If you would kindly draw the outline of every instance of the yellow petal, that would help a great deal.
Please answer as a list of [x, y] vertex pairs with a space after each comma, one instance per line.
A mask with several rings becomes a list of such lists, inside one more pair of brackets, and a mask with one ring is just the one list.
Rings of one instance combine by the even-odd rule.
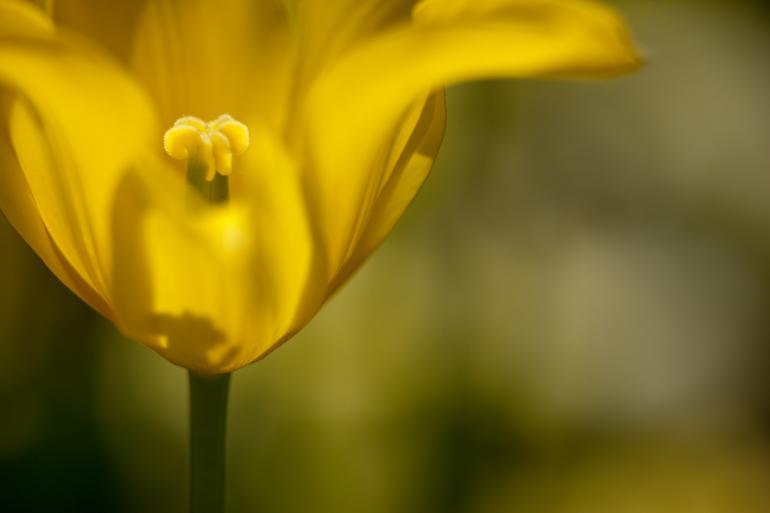
[[[250, 126], [254, 122], [266, 123], [275, 129], [283, 124], [288, 108], [288, 98], [292, 90], [289, 77], [293, 64], [292, 57], [293, 45], [288, 19], [281, 0], [221, 0], [155, 0], [144, 2], [135, 31], [131, 62], [134, 73], [154, 98], [163, 123], [168, 127], [180, 116], [194, 115], [209, 121], [226, 112]], [[91, 3], [105, 3], [100, 0]]]
[[[7, 127], [3, 126], [0, 130], [0, 167], [3, 171], [0, 180], [0, 208], [10, 223], [60, 280], [93, 308], [106, 317], [111, 317], [111, 310], [100, 293], [95, 290], [92, 285], [82, 278], [64, 256], [51, 237], [39, 214], [23, 173], [19, 166]], [[11, 115], [11, 111], [17, 111], [13, 116], [18, 116], [19, 106], [14, 98], [10, 97], [5, 93], [0, 101], [0, 116], [7, 120]]]
[[[263, 356], [304, 324], [320, 305], [321, 290], [311, 284], [313, 258], [312, 243], [301, 192], [291, 164], [275, 145], [256, 132], [252, 134], [252, 146], [238, 176], [239, 183], [229, 206], [213, 209], [189, 205], [195, 198], [184, 198], [184, 183], [169, 173], [162, 174], [160, 179], [139, 171], [128, 175], [122, 183], [113, 214], [115, 245], [115, 273], [114, 292], [119, 325], [128, 336], [141, 341], [174, 363], [207, 374], [232, 371]], [[154, 168], [157, 164], [148, 163], [144, 168]]]
[[343, 268], [361, 231], [358, 223], [367, 206], [375, 204], [382, 188], [371, 185], [383, 183], [380, 174], [389, 172], [383, 160], [409, 109], [429, 91], [462, 81], [499, 77], [562, 76], [601, 76], [636, 69], [640, 64], [622, 19], [610, 9], [594, 2], [579, 0], [425, 0], [415, 10], [415, 22], [410, 26], [386, 31], [348, 54], [321, 76], [309, 95], [306, 121], [310, 132], [311, 160], [308, 189], [318, 195], [314, 200], [330, 273], [334, 275]]
[[421, 108], [415, 111], [418, 115], [415, 124], [405, 123], [394, 147], [394, 151], [385, 169], [385, 180], [378, 193], [372, 200], [372, 205], [367, 208], [367, 216], [362, 224], [361, 233], [356, 236], [344, 265], [331, 284], [328, 294], [333, 294], [358, 268], [374, 250], [378, 247], [393, 228], [420, 189], [431, 170], [444, 135], [446, 119], [446, 109], [445, 96], [443, 90], [430, 96], [426, 102], [420, 104]]
[[47, 17], [42, 15], [39, 9], [26, 2], [4, 0], [0, 5], [0, 34], [5, 38], [16, 36], [22, 37], [39, 36], [45, 37], [51, 35], [53, 31], [53, 26], [51, 22]]
[[[1, 188], [14, 193], [1, 196], [2, 208], [17, 228], [55, 273], [62, 278], [64, 268], [68, 275], [63, 281], [94, 308], [109, 316], [110, 250], [109, 211], [118, 180], [135, 154], [146, 149], [152, 137], [153, 118], [147, 102], [131, 81], [113, 64], [101, 54], [52, 32], [39, 30], [46, 22], [41, 20], [22, 34], [19, 29], [27, 18], [16, 17], [20, 2], [1, 0], [0, 5], [0, 20], [19, 19], [19, 25], [9, 33], [0, 31], [0, 87], [14, 98], [6, 113], [7, 138], [4, 159], [15, 163], [3, 172]], [[14, 155], [6, 154], [11, 147]]]
[[362, 42], [393, 26], [408, 22], [415, 0], [289, 0], [290, 10], [295, 16], [301, 48], [301, 56], [300, 83], [308, 83], [323, 68]]
[[145, 5], [150, 0], [53, 0], [53, 18], [57, 25], [73, 30], [99, 44], [124, 64], [128, 63], [132, 54], [133, 42], [140, 16]]
[[164, 126], [187, 113], [210, 119], [226, 111], [250, 123], [255, 116], [278, 125], [283, 123], [288, 110], [289, 74], [293, 64], [293, 41], [290, 34], [288, 17], [282, 0], [109, 0], [62, 0], [54, 3], [54, 19], [57, 24], [74, 30], [100, 44], [129, 67], [153, 96]]

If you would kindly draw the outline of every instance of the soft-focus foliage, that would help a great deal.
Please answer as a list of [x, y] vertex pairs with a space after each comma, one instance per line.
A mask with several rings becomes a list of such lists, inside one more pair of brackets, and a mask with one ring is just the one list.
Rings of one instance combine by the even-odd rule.
[[[365, 268], [299, 337], [264, 361], [239, 372], [234, 379], [230, 426], [230, 511], [340, 513], [638, 513], [766, 513], [770, 486], [770, 397], [768, 339], [770, 335], [770, 145], [770, 12], [764, 3], [626, 0], [620, 5], [650, 53], [652, 65], [641, 74], [600, 85], [483, 83], [450, 91], [448, 133], [438, 166], [399, 228]], [[184, 495], [186, 437], [183, 373], [139, 346], [114, 338], [114, 329], [81, 306], [34, 259], [9, 226], [3, 226], [0, 257], [0, 511], [55, 512], [180, 513]]]

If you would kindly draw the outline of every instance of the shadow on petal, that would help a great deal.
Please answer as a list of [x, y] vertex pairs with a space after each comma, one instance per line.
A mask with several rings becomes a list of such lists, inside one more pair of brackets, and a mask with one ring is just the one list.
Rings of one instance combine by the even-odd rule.
[[234, 359], [239, 357], [239, 347], [232, 344], [232, 336], [215, 323], [222, 320], [219, 310], [222, 293], [218, 286], [221, 282], [217, 269], [221, 267], [216, 254], [199, 238], [193, 220], [186, 219], [190, 212], [184, 204], [184, 189], [173, 190], [178, 184], [161, 178], [149, 184], [138, 172], [131, 171], [126, 174], [117, 190], [113, 213], [113, 259], [114, 269], [113, 289], [116, 317], [121, 330], [128, 337], [141, 342], [176, 364], [205, 373], [215, 373], [231, 365]]
[[163, 354], [186, 354], [205, 355], [205, 359], [215, 366], [220, 362], [229, 362], [238, 357], [238, 347], [231, 347], [225, 350], [226, 335], [214, 325], [210, 319], [186, 312], [179, 316], [164, 314], [151, 315], [148, 319], [149, 324], [157, 335], [165, 341]]

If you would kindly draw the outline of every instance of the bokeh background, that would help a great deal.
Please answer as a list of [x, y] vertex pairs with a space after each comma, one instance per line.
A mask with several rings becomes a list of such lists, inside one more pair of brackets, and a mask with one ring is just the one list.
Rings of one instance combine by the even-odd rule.
[[[229, 425], [229, 511], [269, 513], [639, 513], [765, 513], [770, 510], [770, 87], [770, 6], [748, 1], [627, 0], [620, 3], [653, 64], [637, 75], [606, 83], [492, 82], [451, 89], [448, 135], [435, 172], [389, 241], [304, 332], [267, 359], [235, 374], [232, 386]], [[126, 339], [62, 288], [3, 219], [0, 223], [0, 495], [1, 513], [49, 512], [182, 513], [186, 494], [186, 373]]]

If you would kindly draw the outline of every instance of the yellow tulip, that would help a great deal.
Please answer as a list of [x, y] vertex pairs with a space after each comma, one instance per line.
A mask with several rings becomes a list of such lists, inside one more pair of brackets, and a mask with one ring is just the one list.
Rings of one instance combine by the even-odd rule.
[[[14, 227], [62, 282], [126, 334], [174, 363], [207, 375], [229, 372], [258, 360], [302, 328], [385, 238], [426, 179], [441, 143], [445, 122], [444, 87], [463, 81], [503, 77], [602, 77], [630, 71], [641, 65], [621, 17], [606, 6], [587, 0], [63, 0], [48, 2], [0, 0], [0, 167], [0, 206]], [[205, 172], [196, 180], [184, 174], [198, 168]], [[229, 200], [209, 203], [205, 194]]]

